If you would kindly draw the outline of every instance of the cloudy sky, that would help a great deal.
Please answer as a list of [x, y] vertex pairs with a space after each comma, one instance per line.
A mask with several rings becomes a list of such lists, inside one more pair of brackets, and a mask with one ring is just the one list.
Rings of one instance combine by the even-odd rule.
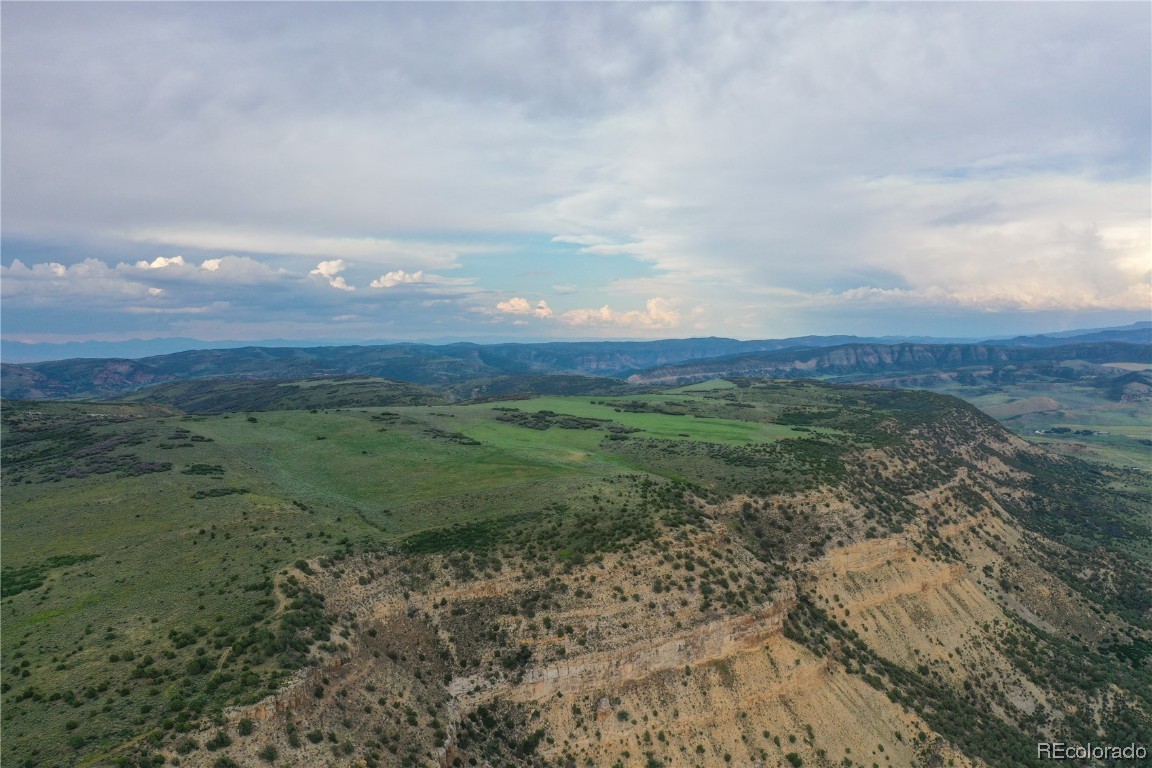
[[421, 3], [4, 3], [2, 9], [2, 334], [8, 340], [56, 341], [177, 336], [204, 339], [642, 338], [716, 335], [758, 339], [814, 333], [981, 335], [1112, 325], [1147, 319], [1152, 309], [1152, 158], [1152, 4], [1136, 3], [709, 4]]

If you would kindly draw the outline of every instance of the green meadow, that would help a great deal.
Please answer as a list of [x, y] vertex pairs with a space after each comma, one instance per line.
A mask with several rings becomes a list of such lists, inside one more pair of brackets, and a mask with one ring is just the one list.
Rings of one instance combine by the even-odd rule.
[[[803, 382], [715, 382], [631, 396], [538, 397], [485, 403], [183, 414], [168, 405], [5, 402], [3, 412], [2, 634], [4, 761], [20, 766], [114, 764], [127, 745], [165, 744], [229, 704], [259, 700], [307, 660], [291, 650], [295, 630], [284, 630], [283, 611], [304, 610], [278, 604], [272, 580], [303, 559], [334, 565], [350, 553], [393, 548], [416, 552], [454, 547], [478, 554], [499, 535], [530, 535], [541, 550], [582, 555], [653, 531], [654, 521], [691, 513], [671, 503], [688, 484], [699, 494], [784, 493], [838, 480], [843, 449], [889, 438], [881, 425], [898, 422], [908, 429], [948, 404], [933, 395]], [[1142, 426], [1116, 423], [1108, 434], [1074, 440], [1118, 462], [1136, 460]], [[1073, 440], [1052, 437], [1052, 443], [1071, 449]]]
[[[1043, 381], [988, 387], [972, 387], [951, 383], [935, 390], [959, 397], [988, 412], [1008, 428], [1024, 438], [1061, 453], [1122, 468], [1134, 467], [1152, 472], [1152, 449], [1141, 440], [1152, 440], [1152, 423], [1147, 402], [1119, 402], [1106, 399], [1098, 388], [1074, 382]], [[1036, 432], [1055, 428], [1104, 432], [1100, 435], [1043, 435]]]
[[[5, 404], [3, 567], [4, 756], [19, 755], [27, 765], [85, 764], [110, 760], [125, 742], [189, 728], [196, 718], [228, 703], [257, 699], [277, 687], [293, 667], [275, 653], [229, 659], [223, 650], [277, 630], [272, 579], [293, 561], [397, 544], [411, 534], [459, 525], [516, 519], [614, 497], [623, 475], [660, 477], [662, 464], [646, 446], [676, 441], [707, 446], [753, 446], [812, 435], [772, 421], [775, 411], [765, 404], [736, 407], [716, 396], [728, 387], [717, 385], [628, 398], [550, 397], [460, 406], [419, 406], [179, 415], [152, 405]], [[542, 419], [546, 429], [524, 426]]]
[[[649, 395], [640, 397], [612, 398], [543, 397], [524, 402], [523, 410], [531, 412], [548, 410], [573, 416], [611, 421], [639, 430], [635, 436], [660, 439], [682, 439], [741, 445], [759, 442], [766, 442], [798, 434], [785, 426], [711, 417], [705, 403], [698, 398], [664, 395]], [[682, 415], [650, 412], [631, 412], [625, 409], [628, 403], [647, 403], [657, 407], [672, 405], [687, 412]], [[490, 410], [490, 405], [461, 407], [461, 417], [468, 412]], [[479, 421], [487, 426], [503, 427], [506, 425], [482, 417]], [[493, 432], [493, 440], [500, 445], [502, 438]], [[505, 403], [503, 407], [519, 405], [517, 403]]]

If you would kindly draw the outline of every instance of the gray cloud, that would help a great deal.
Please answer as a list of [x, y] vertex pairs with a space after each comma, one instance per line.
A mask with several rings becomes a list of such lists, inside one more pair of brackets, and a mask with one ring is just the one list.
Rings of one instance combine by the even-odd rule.
[[[1145, 4], [8, 4], [3, 7], [3, 208], [6, 237], [149, 244], [170, 257], [192, 249], [214, 259], [245, 255], [249, 279], [266, 279], [267, 299], [191, 269], [156, 269], [150, 284], [108, 265], [116, 289], [161, 288], [137, 308], [217, 307], [223, 322], [261, 322], [260, 313], [384, 323], [400, 301], [449, 301], [412, 310], [410, 322], [451, 323], [506, 296], [527, 292], [494, 267], [504, 240], [530, 233], [580, 248], [591, 274], [561, 310], [568, 286], [545, 298], [558, 316], [587, 307], [646, 307], [658, 297], [697, 308], [714, 332], [761, 334], [827, 307], [866, 306], [880, 319], [897, 306], [1013, 311], [1140, 311], [1148, 306], [1149, 134], [1152, 129], [1151, 9]], [[60, 298], [44, 270], [4, 278], [43, 304]], [[646, 263], [654, 274], [606, 283], [595, 279], [597, 261]], [[443, 277], [466, 254], [491, 252], [493, 261], [460, 278]], [[346, 270], [308, 279], [318, 263], [339, 260]], [[19, 322], [23, 299], [13, 299], [4, 319]]]

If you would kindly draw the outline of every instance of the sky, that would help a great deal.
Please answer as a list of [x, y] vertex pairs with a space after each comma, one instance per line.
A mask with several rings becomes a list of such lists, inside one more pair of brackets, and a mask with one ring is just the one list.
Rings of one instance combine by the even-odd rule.
[[7, 341], [54, 342], [170, 337], [202, 339], [333, 339], [786, 337], [807, 334], [982, 336], [1116, 325], [1150, 319], [1152, 305], [1152, 4], [1132, 3], [99, 3], [2, 3], [0, 333]]

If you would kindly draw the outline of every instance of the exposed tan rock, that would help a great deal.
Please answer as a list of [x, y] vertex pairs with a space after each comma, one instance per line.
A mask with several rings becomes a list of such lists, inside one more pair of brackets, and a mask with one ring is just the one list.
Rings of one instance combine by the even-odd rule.
[[[996, 453], [1030, 449], [1005, 436], [991, 450], [970, 450], [970, 467], [958, 466], [939, 482], [903, 497], [921, 512], [897, 533], [873, 534], [867, 504], [834, 487], [769, 499], [739, 496], [709, 506], [703, 529], [681, 529], [623, 552], [604, 553], [579, 565], [540, 564], [504, 551], [501, 567], [459, 582], [445, 557], [362, 556], [297, 578], [324, 595], [348, 637], [346, 647], [328, 651], [321, 665], [255, 706], [234, 710], [227, 717], [257, 720], [257, 733], [231, 751], [251, 757], [258, 745], [277, 744], [280, 765], [348, 764], [331, 742], [288, 748], [285, 728], [337, 730], [369, 744], [379, 723], [395, 729], [402, 710], [424, 730], [407, 731], [416, 764], [448, 766], [469, 755], [464, 727], [481, 712], [514, 713], [526, 733], [542, 728], [536, 753], [553, 764], [644, 766], [650, 759], [666, 766], [781, 766], [792, 752], [807, 765], [982, 766], [956, 748], [845, 657], [817, 654], [785, 626], [799, 605], [807, 600], [879, 658], [967, 697], [969, 689], [997, 693], [991, 714], [1007, 721], [1038, 712], [1059, 713], [1064, 705], [1022, 671], [1000, 641], [1002, 629], [1026, 623], [1051, 633], [1074, 632], [1088, 638], [1105, 635], [1114, 620], [1096, 616], [1081, 597], [1038, 565], [1037, 551], [1059, 552], [1059, 546], [1019, 526], [1003, 507], [1026, 497], [1020, 472]], [[796, 526], [774, 529], [787, 558], [767, 565], [740, 543], [740, 516], [786, 514]], [[916, 460], [875, 450], [861, 453], [878, 477], [897, 478], [916, 471]], [[1088, 702], [1094, 712], [1106, 713], [1120, 690]], [[211, 765], [202, 751], [186, 759], [186, 765]], [[707, 578], [714, 595], [710, 600], [700, 584]]]

